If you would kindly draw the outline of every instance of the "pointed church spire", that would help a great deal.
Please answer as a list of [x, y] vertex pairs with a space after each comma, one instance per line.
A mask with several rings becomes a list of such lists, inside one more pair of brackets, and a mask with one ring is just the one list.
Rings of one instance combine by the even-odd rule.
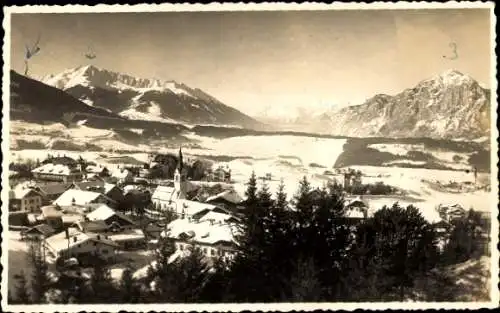
[[181, 172], [183, 168], [183, 158], [182, 151], [182, 147], [181, 145], [179, 149], [178, 162], [178, 166], [179, 172]]

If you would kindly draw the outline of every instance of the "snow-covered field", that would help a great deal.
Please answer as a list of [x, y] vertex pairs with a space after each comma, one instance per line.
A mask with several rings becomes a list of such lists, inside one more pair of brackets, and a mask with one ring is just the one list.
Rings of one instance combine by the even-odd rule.
[[[426, 149], [423, 144], [412, 145], [414, 144], [372, 144], [367, 147], [374, 149], [376, 149], [382, 152], [386, 152], [390, 153], [394, 155], [403, 157], [408, 156], [409, 151], [415, 151], [422, 152], [430, 154], [435, 158], [441, 163], [446, 166], [450, 168], [457, 169], [466, 169], [470, 168], [467, 162], [472, 153], [462, 153], [456, 152], [431, 149]], [[398, 160], [393, 163], [397, 163], [418, 164], [419, 161], [407, 160]]]
[[54, 142], [66, 142], [69, 144], [84, 147], [87, 143], [98, 146], [105, 150], [112, 151], [117, 150], [140, 151], [149, 151], [150, 147], [146, 145], [133, 145], [122, 142], [117, 139], [117, 134], [113, 131], [94, 128], [86, 126], [85, 123], [80, 123], [68, 128], [62, 124], [58, 123], [43, 125], [32, 123], [16, 121], [11, 121], [10, 137], [11, 148], [16, 149], [18, 148], [17, 140], [21, 140], [29, 143], [39, 143], [50, 149]]

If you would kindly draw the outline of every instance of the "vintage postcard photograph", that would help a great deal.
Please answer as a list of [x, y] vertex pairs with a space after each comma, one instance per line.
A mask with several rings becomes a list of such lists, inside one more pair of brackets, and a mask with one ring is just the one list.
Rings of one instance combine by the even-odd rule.
[[140, 311], [205, 311], [355, 309], [493, 308], [498, 306], [498, 148], [494, 3], [401, 3], [393, 4], [234, 4], [186, 5], [13, 6], [4, 8], [2, 152], [2, 309], [13, 312]]

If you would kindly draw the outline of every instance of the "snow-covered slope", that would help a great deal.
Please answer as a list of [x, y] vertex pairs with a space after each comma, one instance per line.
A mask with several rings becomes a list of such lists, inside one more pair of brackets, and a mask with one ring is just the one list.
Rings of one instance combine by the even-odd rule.
[[399, 137], [467, 138], [471, 139], [489, 135], [490, 129], [490, 91], [481, 87], [479, 83], [469, 76], [455, 70], [449, 70], [426, 80], [422, 81], [413, 88], [407, 89], [394, 96], [380, 94], [371, 98], [361, 105], [347, 107], [329, 114], [329, 122], [322, 125], [334, 134], [361, 137], [366, 136]]
[[106, 109], [112, 112], [128, 118], [143, 120], [189, 123], [196, 124], [235, 125], [251, 128], [257, 128], [262, 125], [252, 118], [231, 107], [226, 105], [199, 89], [194, 89], [184, 84], [173, 81], [164, 81], [156, 79], [149, 79], [139, 78], [88, 65], [66, 70], [59, 74], [47, 76], [43, 79], [44, 83], [61, 89], [92, 106]]

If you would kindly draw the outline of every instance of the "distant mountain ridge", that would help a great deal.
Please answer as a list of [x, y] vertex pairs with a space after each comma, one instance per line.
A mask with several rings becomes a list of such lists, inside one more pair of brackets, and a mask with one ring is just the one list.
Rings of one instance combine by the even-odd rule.
[[394, 96], [379, 94], [367, 100], [360, 105], [346, 107], [334, 112], [326, 113], [322, 118], [321, 126], [330, 134], [358, 137], [368, 137], [372, 136], [387, 137], [418, 137], [441, 138], [467, 138], [472, 139], [490, 135], [490, 91], [480, 86], [478, 82], [469, 76], [456, 70], [449, 70], [430, 78], [422, 81], [413, 88], [409, 88]]
[[192, 88], [184, 84], [173, 81], [164, 81], [156, 79], [145, 79], [98, 68], [92, 65], [87, 65], [67, 70], [61, 73], [44, 77], [42, 81], [46, 84], [61, 89], [90, 106], [98, 107], [130, 119], [171, 123], [227, 125], [257, 129], [263, 126], [260, 122], [231, 107], [226, 105], [212, 96], [197, 88]]
[[406, 137], [410, 138], [421, 137], [455, 139], [476, 139], [490, 135], [490, 90], [483, 87], [471, 77], [456, 70], [448, 70], [435, 76], [420, 82], [414, 87], [406, 89], [395, 95], [378, 94], [370, 98], [361, 104], [348, 106], [339, 109], [319, 108], [296, 108], [292, 110], [273, 108], [272, 115], [264, 111], [258, 116], [264, 121], [279, 125], [281, 129], [351, 137]]

